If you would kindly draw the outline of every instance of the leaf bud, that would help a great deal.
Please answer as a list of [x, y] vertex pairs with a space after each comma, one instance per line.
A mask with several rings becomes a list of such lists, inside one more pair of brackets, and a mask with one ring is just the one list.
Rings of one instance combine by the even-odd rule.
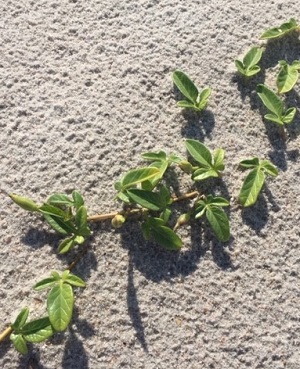
[[179, 164], [179, 166], [184, 172], [188, 174], [192, 173], [193, 169], [192, 164], [185, 160], [182, 160]]
[[39, 208], [37, 204], [32, 200], [28, 198], [19, 196], [18, 195], [10, 194], [10, 198], [18, 205], [25, 210], [34, 212], [35, 211], [39, 211]]
[[113, 228], [121, 228], [125, 221], [126, 220], [124, 216], [120, 214], [118, 214], [112, 219], [111, 223]]

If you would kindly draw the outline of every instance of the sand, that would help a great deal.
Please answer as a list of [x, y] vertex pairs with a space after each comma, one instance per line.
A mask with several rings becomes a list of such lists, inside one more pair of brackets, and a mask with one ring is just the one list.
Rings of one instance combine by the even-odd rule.
[[[28, 356], [18, 355], [8, 340], [0, 345], [0, 368], [129, 369], [195, 369], [202, 368], [242, 369], [247, 368], [298, 369], [300, 360], [299, 264], [300, 260], [299, 235], [300, 181], [299, 147], [300, 119], [299, 112], [288, 130], [288, 142], [283, 141], [277, 126], [263, 120], [261, 105], [255, 91], [256, 84], [264, 82], [274, 89], [279, 59], [286, 59], [290, 62], [300, 57], [300, 41], [295, 33], [267, 45], [262, 64], [262, 73], [246, 86], [236, 75], [234, 59], [242, 57], [251, 46], [260, 45], [259, 36], [265, 29], [299, 16], [299, 2], [295, 0], [214, 1], [148, 0], [132, 1], [118, 0], [52, 0], [31, 1], [1, 0], [0, 67], [0, 174], [1, 182], [0, 225], [1, 255], [0, 278], [0, 326], [3, 330], [24, 306], [30, 307], [33, 317], [45, 315], [45, 292], [34, 292], [31, 286], [54, 270], [63, 270], [75, 253], [59, 256], [56, 250], [59, 238], [41, 219], [20, 209], [5, 195], [5, 191], [25, 195], [41, 203], [52, 193], [79, 190], [85, 198], [90, 214], [102, 213], [121, 208], [114, 199], [114, 183], [127, 169], [144, 165], [141, 153], [163, 149], [185, 156], [184, 139], [199, 139], [212, 149], [222, 146], [226, 151], [226, 167], [222, 181], [214, 188], [231, 201], [230, 216], [232, 239], [223, 245], [200, 225], [179, 229], [185, 245], [180, 253], [168, 253], [152, 242], [145, 243], [137, 226], [128, 225], [119, 231], [112, 231], [108, 223], [93, 227], [94, 235], [90, 242], [90, 250], [73, 271], [87, 282], [86, 289], [76, 289], [76, 308], [70, 329], [43, 343], [31, 346]], [[238, 169], [238, 161], [254, 156], [271, 160], [279, 169], [279, 177], [269, 180], [256, 205], [245, 211], [238, 206], [237, 198], [245, 173]], [[175, 69], [183, 70], [201, 87], [210, 86], [213, 92], [206, 112], [201, 115], [186, 113], [176, 106], [177, 93], [170, 77]], [[177, 192], [184, 193], [194, 188], [188, 176], [180, 174]], [[299, 107], [298, 82], [288, 99], [289, 104]]]

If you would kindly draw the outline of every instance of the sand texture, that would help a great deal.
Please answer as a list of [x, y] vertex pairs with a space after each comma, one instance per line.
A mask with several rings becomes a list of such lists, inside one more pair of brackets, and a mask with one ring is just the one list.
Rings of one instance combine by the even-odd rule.
[[[8, 340], [0, 344], [0, 367], [4, 369], [26, 368], [63, 369], [298, 369], [300, 364], [300, 250], [299, 246], [300, 172], [300, 114], [288, 129], [288, 141], [284, 141], [277, 126], [262, 119], [264, 111], [255, 90], [256, 84], [264, 82], [274, 89], [279, 59], [291, 61], [300, 58], [299, 35], [294, 33], [267, 44], [262, 63], [262, 73], [246, 84], [236, 74], [234, 59], [242, 57], [251, 46], [260, 45], [259, 36], [266, 28], [279, 25], [293, 17], [300, 21], [299, 0], [266, 0], [241, 1], [123, 0], [1, 0], [0, 5], [0, 189], [0, 313], [0, 330], [4, 329], [24, 306], [30, 307], [32, 317], [45, 315], [46, 292], [35, 292], [31, 287], [53, 270], [63, 270], [77, 252], [59, 256], [56, 249], [60, 238], [40, 218], [17, 207], [4, 192], [26, 195], [41, 203], [52, 193], [79, 190], [85, 197], [89, 215], [121, 209], [115, 199], [114, 182], [128, 169], [144, 165], [141, 153], [163, 149], [186, 157], [184, 139], [189, 138], [201, 140], [212, 150], [222, 146], [226, 151], [226, 166], [222, 180], [213, 189], [231, 201], [229, 212], [232, 237], [228, 243], [222, 244], [200, 224], [179, 229], [185, 247], [178, 253], [167, 252], [153, 242], [145, 242], [138, 227], [129, 224], [119, 231], [111, 230], [109, 222], [94, 227], [89, 251], [73, 271], [87, 282], [86, 289], [76, 289], [76, 308], [70, 329], [40, 344], [31, 345], [29, 355], [19, 355]], [[238, 206], [237, 198], [245, 173], [238, 169], [238, 161], [254, 156], [270, 160], [279, 168], [279, 177], [269, 180], [256, 205], [244, 211]], [[176, 104], [179, 94], [173, 86], [171, 75], [175, 69], [184, 70], [201, 88], [208, 84], [213, 91], [207, 110], [199, 115], [181, 110]], [[195, 188], [189, 177], [180, 172], [178, 183], [173, 182], [173, 190], [179, 195]], [[289, 106], [300, 106], [300, 82], [286, 99]]]

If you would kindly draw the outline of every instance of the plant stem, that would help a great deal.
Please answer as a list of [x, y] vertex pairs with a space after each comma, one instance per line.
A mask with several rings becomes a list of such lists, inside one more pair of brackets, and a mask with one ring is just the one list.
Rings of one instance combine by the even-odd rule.
[[7, 337], [8, 336], [12, 333], [13, 329], [10, 325], [9, 327], [8, 327], [1, 333], [0, 334], [0, 342], [4, 341]]
[[[123, 215], [130, 216], [135, 215], [140, 213], [141, 215], [144, 211], [144, 209], [133, 209], [129, 210], [124, 210], [103, 214], [99, 214], [93, 215], [88, 217], [87, 220], [93, 222], [99, 222], [104, 221], [109, 219], [113, 219], [116, 215]], [[189, 193], [188, 193], [178, 197], [172, 197], [173, 202], [177, 202], [195, 198], [200, 195], [198, 191], [194, 191]]]

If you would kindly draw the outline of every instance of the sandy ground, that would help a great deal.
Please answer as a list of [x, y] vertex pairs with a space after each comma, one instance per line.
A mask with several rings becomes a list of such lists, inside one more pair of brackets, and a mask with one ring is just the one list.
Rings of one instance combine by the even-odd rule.
[[[264, 81], [274, 88], [278, 59], [296, 60], [300, 58], [300, 42], [296, 35], [268, 44], [262, 63], [263, 72], [248, 85], [243, 85], [235, 73], [234, 59], [243, 55], [251, 46], [261, 44], [257, 37], [268, 27], [278, 25], [292, 17], [300, 19], [298, 1], [268, 0], [239, 1], [123, 0], [51, 0], [31, 1], [2, 0], [0, 26], [0, 168], [1, 190], [26, 195], [41, 202], [54, 192], [70, 192], [75, 188], [82, 192], [91, 214], [117, 209], [113, 184], [127, 169], [143, 164], [140, 154], [146, 151], [163, 149], [185, 155], [184, 139], [188, 137], [201, 140], [212, 149], [223, 147], [226, 151], [226, 166], [223, 181], [218, 190], [233, 203], [230, 210], [232, 240], [223, 246], [201, 228], [179, 230], [185, 244], [181, 253], [169, 253], [152, 243], [144, 243], [138, 228], [126, 226], [121, 232], [111, 231], [109, 224], [95, 227], [90, 251], [74, 271], [87, 282], [87, 289], [76, 291], [76, 311], [70, 330], [32, 348], [28, 356], [19, 355], [7, 340], [0, 348], [0, 368], [27, 368], [32, 357], [37, 368], [92, 369], [124, 368], [169, 369], [242, 369], [247, 368], [298, 369], [300, 360], [299, 216], [300, 198], [299, 132], [300, 128], [299, 113], [289, 130], [289, 141], [284, 143], [275, 125], [263, 121], [259, 102], [255, 92], [256, 83]], [[74, 254], [58, 257], [56, 249], [59, 238], [39, 219], [18, 208], [2, 192], [0, 227], [0, 294], [1, 330], [12, 321], [21, 307], [29, 306], [36, 316], [44, 315], [46, 294], [33, 291], [32, 286], [52, 270], [62, 270]], [[257, 204], [244, 212], [237, 206], [236, 199], [245, 174], [237, 169], [238, 161], [255, 155], [272, 160], [280, 170], [279, 177], [269, 181]], [[209, 85], [213, 90], [208, 109], [203, 115], [185, 114], [177, 107], [171, 73], [178, 68], [189, 74], [199, 86]], [[288, 100], [299, 107], [299, 82]], [[188, 176], [183, 176], [178, 192], [192, 189]]]

